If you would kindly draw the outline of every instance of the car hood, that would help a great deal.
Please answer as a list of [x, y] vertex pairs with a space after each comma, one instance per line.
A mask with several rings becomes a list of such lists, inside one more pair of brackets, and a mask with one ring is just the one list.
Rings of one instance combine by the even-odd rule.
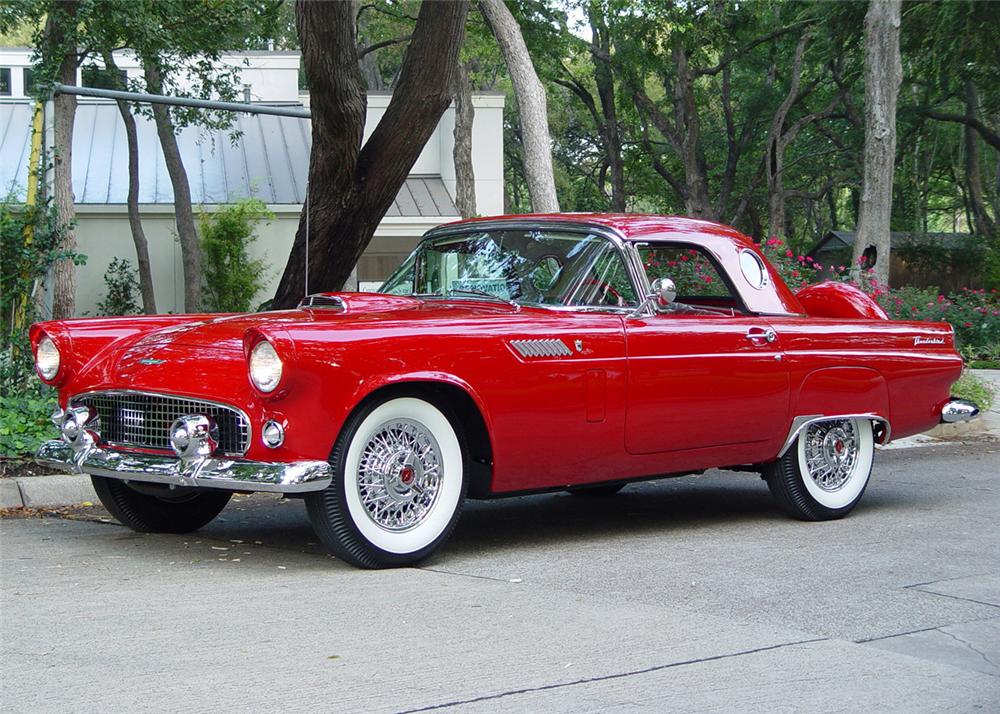
[[330, 293], [316, 296], [311, 306], [291, 310], [206, 317], [200, 315], [188, 322], [145, 332], [118, 341], [94, 357], [79, 375], [73, 390], [77, 393], [109, 388], [172, 392], [178, 394], [200, 394], [209, 386], [214, 392], [242, 393], [247, 383], [244, 339], [250, 330], [271, 338], [282, 333], [303, 336], [319, 329], [328, 335], [335, 331], [349, 340], [354, 331], [391, 324], [406, 331], [421, 322], [492, 319], [514, 313], [516, 309], [506, 304], [482, 300], [431, 300], [372, 294]]

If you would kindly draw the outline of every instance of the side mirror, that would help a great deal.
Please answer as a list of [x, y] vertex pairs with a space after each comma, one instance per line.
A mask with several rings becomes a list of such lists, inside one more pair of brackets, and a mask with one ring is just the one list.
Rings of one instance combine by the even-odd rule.
[[658, 278], [651, 283], [651, 290], [650, 301], [656, 311], [668, 311], [676, 298], [677, 293], [675, 283], [669, 278]]

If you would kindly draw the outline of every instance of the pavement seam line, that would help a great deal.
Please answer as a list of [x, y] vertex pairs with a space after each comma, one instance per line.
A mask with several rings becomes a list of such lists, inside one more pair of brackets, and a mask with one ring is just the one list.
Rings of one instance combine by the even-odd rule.
[[989, 607], [1000, 609], [1000, 605], [978, 600], [972, 598], [968, 598], [942, 593], [930, 590], [926, 590], [921, 587], [912, 586], [903, 589], [911, 589], [921, 593], [933, 595], [961, 601], [974, 603]]
[[398, 714], [413, 714], [494, 700], [517, 695], [565, 688], [580, 685], [606, 681], [651, 673], [686, 666], [765, 652], [793, 646], [831, 641], [824, 637], [783, 643], [736, 652], [664, 664], [626, 672], [598, 676], [569, 681], [512, 690], [461, 700], [457, 700], [413, 709], [401, 710]]

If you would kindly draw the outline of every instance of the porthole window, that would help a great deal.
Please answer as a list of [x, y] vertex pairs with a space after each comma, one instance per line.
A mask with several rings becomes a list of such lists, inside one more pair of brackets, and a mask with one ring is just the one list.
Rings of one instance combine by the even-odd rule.
[[768, 275], [765, 266], [759, 257], [753, 252], [749, 250], [743, 250], [740, 255], [740, 265], [743, 276], [752, 287], [759, 290], [768, 284]]

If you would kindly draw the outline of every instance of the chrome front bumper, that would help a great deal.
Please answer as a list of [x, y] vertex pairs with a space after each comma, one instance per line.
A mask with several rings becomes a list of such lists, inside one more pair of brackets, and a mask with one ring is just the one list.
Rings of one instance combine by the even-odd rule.
[[184, 461], [174, 457], [136, 453], [123, 453], [100, 448], [92, 445], [77, 449], [62, 440], [52, 440], [43, 444], [36, 455], [36, 462], [55, 468], [67, 468], [75, 472], [129, 481], [257, 492], [297, 493], [324, 490], [331, 481], [330, 465], [324, 461], [304, 461], [285, 463], [273, 463], [210, 458], [194, 461]]
[[967, 422], [977, 417], [980, 410], [976, 404], [968, 400], [952, 397], [942, 408], [940, 421], [943, 423]]

